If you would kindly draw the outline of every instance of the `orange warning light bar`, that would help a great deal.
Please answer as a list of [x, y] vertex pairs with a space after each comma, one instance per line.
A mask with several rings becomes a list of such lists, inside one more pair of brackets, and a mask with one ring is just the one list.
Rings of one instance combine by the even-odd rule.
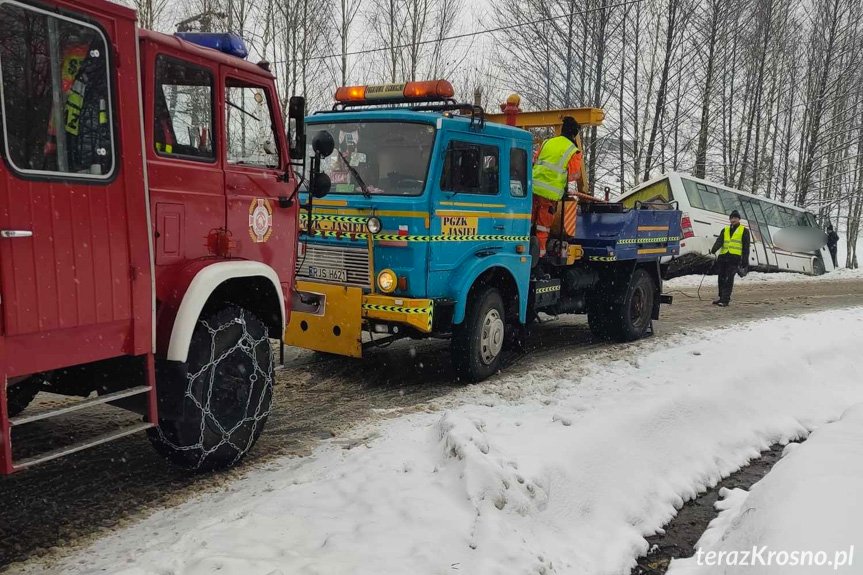
[[360, 102], [365, 101], [366, 86], [352, 86], [348, 87], [339, 87], [335, 96], [336, 102]]
[[344, 104], [402, 103], [412, 101], [440, 101], [449, 99], [454, 96], [454, 89], [451, 83], [445, 80], [432, 80], [428, 81], [362, 86], [340, 87], [337, 91], [335, 97], [336, 102]]

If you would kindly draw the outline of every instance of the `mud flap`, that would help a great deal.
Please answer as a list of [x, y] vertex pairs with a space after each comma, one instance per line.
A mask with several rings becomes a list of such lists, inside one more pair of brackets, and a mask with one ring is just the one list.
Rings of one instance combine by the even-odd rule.
[[284, 338], [286, 344], [302, 348], [358, 358], [362, 357], [362, 288], [298, 281], [292, 300], [292, 310]]

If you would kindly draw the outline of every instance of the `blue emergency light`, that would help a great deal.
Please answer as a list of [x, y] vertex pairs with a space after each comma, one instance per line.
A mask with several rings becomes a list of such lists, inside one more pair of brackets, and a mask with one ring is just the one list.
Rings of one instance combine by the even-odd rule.
[[175, 36], [194, 44], [217, 50], [226, 54], [245, 59], [249, 54], [243, 39], [238, 35], [231, 33], [213, 33], [191, 32], [175, 32]]

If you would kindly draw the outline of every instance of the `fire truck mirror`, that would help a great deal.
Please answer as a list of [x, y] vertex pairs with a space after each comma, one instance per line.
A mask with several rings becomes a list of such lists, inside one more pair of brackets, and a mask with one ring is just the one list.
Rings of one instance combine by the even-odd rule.
[[290, 155], [291, 159], [303, 159], [305, 154], [306, 142], [306, 136], [304, 119], [305, 113], [305, 98], [300, 96], [294, 96], [290, 98], [288, 108], [288, 140], [290, 144]]

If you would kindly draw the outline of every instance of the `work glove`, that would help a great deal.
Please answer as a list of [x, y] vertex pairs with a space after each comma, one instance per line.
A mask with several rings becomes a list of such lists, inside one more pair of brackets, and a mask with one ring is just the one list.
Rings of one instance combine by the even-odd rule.
[[738, 269], [737, 273], [738, 273], [739, 277], [743, 278], [744, 277], [749, 273], [749, 267], [745, 265], [741, 265]]

